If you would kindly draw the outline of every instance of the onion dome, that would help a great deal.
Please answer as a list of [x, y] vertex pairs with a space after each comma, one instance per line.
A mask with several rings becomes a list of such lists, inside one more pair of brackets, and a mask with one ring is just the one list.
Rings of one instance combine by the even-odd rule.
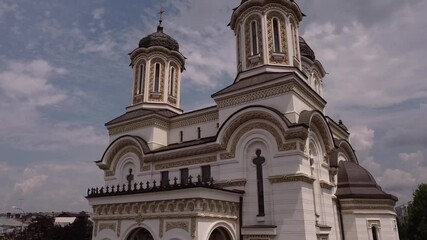
[[163, 27], [159, 25], [157, 28], [157, 32], [151, 34], [141, 39], [139, 43], [139, 48], [147, 48], [157, 46], [164, 47], [170, 50], [179, 52], [179, 45], [177, 41], [168, 35], [163, 32]]
[[315, 61], [316, 58], [314, 52], [311, 48], [302, 37], [299, 37], [300, 50], [301, 56], [303, 56], [309, 58], [310, 60]]
[[374, 178], [366, 169], [359, 165], [353, 162], [347, 161], [341, 161], [339, 164], [338, 177], [338, 181], [336, 195], [339, 199], [346, 199], [350, 198], [363, 199], [389, 199], [397, 201], [397, 199], [395, 196], [385, 193], [377, 184]]

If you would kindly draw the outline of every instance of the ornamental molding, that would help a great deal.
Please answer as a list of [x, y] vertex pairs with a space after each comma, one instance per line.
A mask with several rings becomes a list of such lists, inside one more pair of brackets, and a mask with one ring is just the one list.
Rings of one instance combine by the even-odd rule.
[[[285, 17], [280, 13], [276, 11], [270, 11], [267, 15], [267, 29], [268, 49], [270, 58], [269, 59], [270, 63], [277, 64], [289, 64], [289, 59], [287, 39], [287, 27]], [[275, 49], [274, 50], [275, 43], [274, 45], [273, 20], [275, 18], [277, 18], [279, 23], [278, 29], [280, 33], [279, 37], [280, 39], [280, 47], [281, 53], [285, 55], [282, 59], [278, 59], [274, 57]]]
[[268, 177], [269, 180], [271, 184], [283, 183], [288, 182], [303, 182], [311, 184], [315, 181], [315, 179], [305, 174], [301, 173], [296, 173], [298, 174], [281, 175], [277, 175]]
[[243, 236], [243, 239], [246, 240], [269, 240], [274, 239], [274, 236], [268, 235], [247, 235]]
[[178, 62], [182, 67], [185, 63], [185, 59], [183, 55], [178, 52], [172, 51], [166, 48], [157, 46], [152, 46], [154, 47], [146, 48], [139, 48], [135, 50], [131, 53], [130, 60], [131, 58], [131, 64], [133, 65], [142, 59], [148, 61], [149, 59], [160, 55], [164, 60], [169, 61], [174, 61]]
[[273, 8], [285, 13], [287, 15], [291, 15], [296, 19], [301, 21], [303, 16], [299, 8], [293, 2], [278, 0], [267, 0], [263, 1], [250, 1], [246, 2], [243, 6], [239, 6], [232, 15], [231, 24], [230, 24], [232, 29], [235, 29], [237, 24], [236, 23], [241, 21], [248, 15], [256, 11], [261, 11], [264, 13], [269, 10]]
[[155, 165], [155, 170], [161, 170], [165, 169], [176, 168], [186, 166], [197, 165], [207, 163], [215, 162], [217, 159], [217, 157], [215, 156], [210, 156], [208, 157], [192, 159], [189, 159], [171, 162], [158, 164]]
[[261, 129], [266, 131], [273, 135], [275, 139], [277, 145], [277, 149], [280, 151], [287, 151], [288, 148], [289, 150], [289, 144], [284, 144], [284, 140], [281, 138], [281, 134], [278, 132], [276, 128], [272, 126], [265, 122], [254, 122], [246, 125], [237, 132], [233, 138], [231, 145], [230, 151], [229, 152], [220, 154], [220, 159], [223, 160], [234, 159], [236, 154], [236, 150], [238, 141], [241, 139], [244, 134], [255, 129]]
[[106, 204], [94, 205], [93, 208], [94, 214], [93, 219], [99, 221], [126, 220], [130, 220], [141, 223], [143, 221], [147, 219], [154, 219], [163, 218], [167, 219], [172, 218], [196, 217], [230, 219], [237, 219], [238, 215], [239, 203], [218, 200], [197, 198], [192, 198], [190, 199], [179, 199], [156, 201], [138, 202], [111, 204]]
[[116, 232], [116, 223], [111, 223], [112, 222], [108, 223], [99, 223], [98, 231], [100, 232], [105, 229], [108, 229], [113, 231]]
[[[253, 68], [264, 64], [263, 53], [263, 35], [262, 31], [263, 29], [261, 16], [257, 14], [252, 14], [250, 17], [245, 20], [245, 42], [246, 64], [246, 68]], [[258, 48], [257, 55], [261, 56], [258, 61], [251, 61], [251, 56], [253, 56], [251, 46], [252, 46], [251, 41], [251, 24], [252, 20], [256, 22], [257, 36], [258, 41], [257, 48]]]
[[165, 129], [169, 129], [169, 122], [163, 119], [156, 116], [150, 116], [150, 118], [144, 119], [134, 119], [131, 121], [125, 121], [117, 125], [110, 127], [108, 127], [109, 136], [111, 136], [120, 134], [132, 131], [133, 130], [138, 129], [149, 126], [154, 126], [159, 127]]
[[134, 141], [126, 139], [121, 141], [116, 144], [110, 152], [108, 152], [108, 157], [105, 163], [98, 164], [99, 167], [103, 170], [106, 177], [114, 176], [115, 174], [115, 169], [120, 159], [121, 158], [125, 155], [129, 153], [134, 153], [138, 158], [141, 162], [141, 167], [142, 165], [143, 153], [142, 153], [138, 144]]
[[333, 189], [334, 185], [331, 183], [324, 181], [325, 180], [320, 180], [320, 187], [324, 189], [331, 190]]
[[193, 148], [185, 149], [177, 151], [161, 153], [157, 153], [153, 155], [146, 155], [144, 161], [145, 162], [154, 162], [170, 160], [189, 157], [193, 157], [197, 155], [201, 155], [205, 154], [214, 153], [222, 149], [219, 144], [213, 143], [215, 144], [201, 145], [197, 146]]
[[390, 199], [377, 199], [379, 200], [373, 199], [348, 199], [350, 200], [345, 199], [341, 199], [340, 202], [343, 205], [386, 205], [393, 206], [395, 205], [395, 201]]
[[240, 178], [242, 179], [223, 180], [215, 181], [215, 186], [218, 186], [219, 188], [232, 187], [245, 186], [247, 182], [248, 181], [244, 178]]
[[181, 229], [187, 232], [189, 232], [189, 222], [187, 221], [167, 221], [166, 223], [165, 232], [168, 232], [169, 230], [176, 229]]
[[195, 115], [189, 115], [183, 118], [178, 119], [172, 121], [170, 127], [173, 128], [185, 127], [188, 126], [202, 123], [212, 121], [218, 120], [219, 117], [217, 108], [212, 111], [206, 112]]
[[228, 96], [216, 99], [218, 108], [224, 108], [245, 103], [268, 98], [284, 94], [289, 92], [293, 92], [303, 100], [317, 109], [322, 109], [326, 104], [314, 96], [312, 92], [305, 88], [299, 83], [294, 79], [289, 79], [291, 80], [282, 81], [278, 83], [256, 88], [256, 89], [243, 90]]

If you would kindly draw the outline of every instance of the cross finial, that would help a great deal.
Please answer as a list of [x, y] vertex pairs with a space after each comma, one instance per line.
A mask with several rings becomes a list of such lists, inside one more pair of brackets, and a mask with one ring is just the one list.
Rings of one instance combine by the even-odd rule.
[[165, 12], [163, 8], [164, 7], [161, 7], [159, 13], [159, 27], [161, 27], [163, 19], [163, 15]]

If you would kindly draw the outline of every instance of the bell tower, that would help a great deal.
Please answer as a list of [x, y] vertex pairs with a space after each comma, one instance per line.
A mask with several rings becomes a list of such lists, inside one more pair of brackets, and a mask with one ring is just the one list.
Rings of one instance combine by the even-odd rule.
[[180, 108], [180, 90], [181, 74], [185, 68], [185, 57], [179, 51], [179, 45], [177, 41], [168, 35], [164, 33], [164, 29], [162, 25], [162, 16], [165, 11], [161, 10], [159, 24], [156, 32], [149, 35], [141, 39], [137, 48], [130, 53], [131, 64], [133, 72], [132, 103], [128, 110], [130, 111], [142, 108], [147, 109], [166, 109], [179, 114], [183, 112]]
[[242, 0], [241, 4], [235, 8], [231, 18], [230, 27], [234, 32], [236, 37], [237, 53], [237, 70], [239, 74], [237, 82], [241, 75], [250, 75], [268, 71], [277, 72], [291, 71], [295, 68], [301, 69], [301, 58], [299, 44], [299, 24], [304, 16], [297, 4], [292, 0]]

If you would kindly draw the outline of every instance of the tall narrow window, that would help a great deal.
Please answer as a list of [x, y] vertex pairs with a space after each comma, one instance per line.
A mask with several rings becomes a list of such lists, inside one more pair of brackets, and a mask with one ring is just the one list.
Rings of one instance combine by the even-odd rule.
[[170, 96], [174, 96], [175, 80], [175, 69], [176, 68], [172, 67], [170, 73], [169, 89], [169, 94]]
[[273, 32], [274, 48], [274, 52], [278, 53], [279, 51], [280, 53], [280, 38], [279, 27], [279, 23], [277, 18], [274, 18], [273, 21]]
[[197, 129], [197, 134], [199, 140], [201, 137], [201, 129], [199, 126]]
[[372, 236], [373, 240], [378, 240], [378, 234], [377, 225], [376, 227], [375, 225], [371, 227], [372, 232]]
[[189, 180], [189, 169], [187, 168], [183, 168], [185, 169], [180, 169], [180, 179], [181, 185], [187, 185]]
[[183, 142], [183, 131], [180, 131], [180, 142]]
[[139, 94], [143, 94], [144, 90], [144, 85], [145, 73], [144, 64], [141, 64], [139, 67], [139, 74], [138, 85], [138, 89], [137, 93]]
[[209, 182], [211, 178], [211, 166], [209, 165], [205, 165], [207, 166], [202, 166], [201, 168], [202, 172], [201, 176], [202, 178], [202, 182]]
[[166, 187], [169, 186], [169, 173], [168, 171], [165, 171], [161, 172], [161, 185], [162, 187]]
[[257, 29], [257, 25], [256, 21], [252, 21], [254, 22], [251, 22], [251, 32], [252, 48], [252, 53], [253, 55], [257, 55], [258, 53], [258, 42]]
[[160, 92], [160, 64], [158, 63], [156, 63], [155, 67], [155, 71], [154, 88], [154, 92]]

